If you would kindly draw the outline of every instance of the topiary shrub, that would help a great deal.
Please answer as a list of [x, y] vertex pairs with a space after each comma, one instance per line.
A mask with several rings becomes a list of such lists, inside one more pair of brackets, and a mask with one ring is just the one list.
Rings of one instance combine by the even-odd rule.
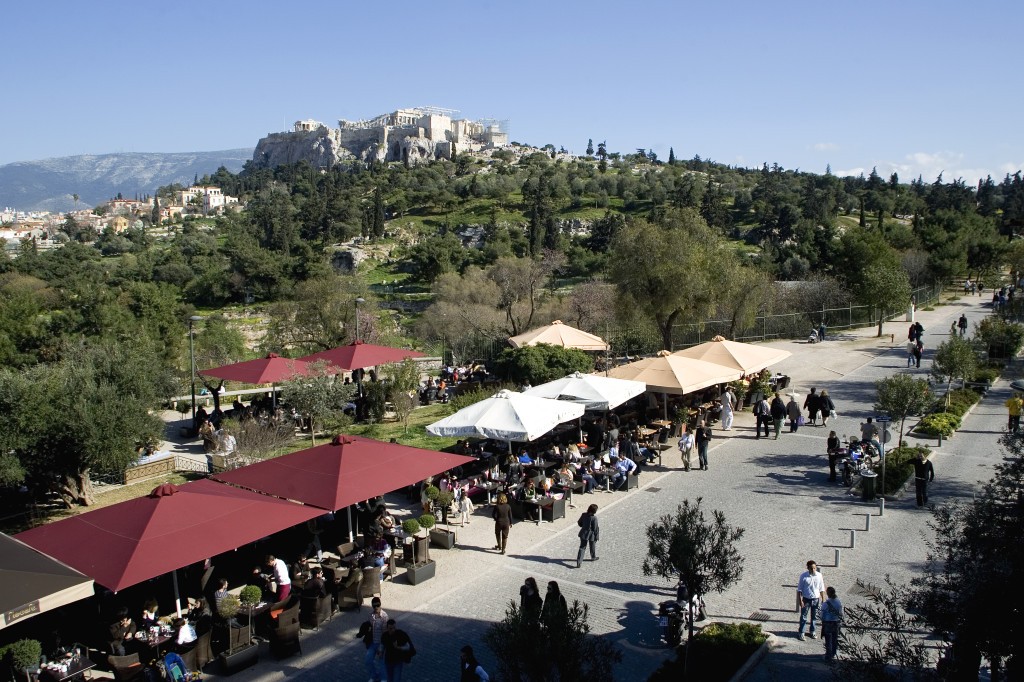
[[430, 514], [424, 514], [419, 517], [418, 520], [419, 525], [428, 531], [436, 525], [436, 520], [434, 516]]
[[438, 499], [440, 492], [439, 488], [433, 485], [428, 485], [425, 490], [425, 494], [428, 500], [434, 501]]
[[413, 518], [409, 518], [402, 522], [402, 530], [408, 535], [416, 535], [421, 530], [421, 526], [418, 520]]
[[19, 671], [29, 668], [35, 668], [40, 662], [42, 654], [42, 648], [40, 642], [36, 640], [27, 638], [18, 640], [0, 648], [0, 660], [5, 659], [9, 654], [15, 671]]
[[944, 438], [952, 435], [954, 431], [960, 427], [961, 421], [960, 417], [951, 413], [936, 413], [925, 416], [918, 425], [915, 430], [919, 433], [936, 437], [941, 434]]
[[252, 585], [247, 585], [241, 589], [239, 597], [241, 604], [247, 606], [253, 606], [259, 603], [262, 598], [262, 591], [258, 586]]
[[218, 601], [216, 608], [219, 616], [225, 620], [229, 620], [235, 617], [241, 609], [241, 602], [239, 597], [229, 593]]

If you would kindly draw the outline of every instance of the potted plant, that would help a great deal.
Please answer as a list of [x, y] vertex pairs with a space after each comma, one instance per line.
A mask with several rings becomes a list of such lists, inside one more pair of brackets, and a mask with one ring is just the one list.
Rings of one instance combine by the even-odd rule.
[[439, 493], [436, 503], [440, 508], [442, 513], [442, 521], [446, 527], [445, 529], [427, 526], [430, 542], [435, 545], [447, 549], [451, 549], [454, 547], [456, 540], [455, 532], [448, 527], [448, 512], [449, 508], [455, 496], [449, 491], [443, 491]]
[[411, 518], [402, 522], [401, 526], [405, 536], [403, 543], [403, 560], [405, 564], [410, 566], [416, 564], [414, 553], [414, 545], [415, 537], [421, 529], [418, 520]]
[[441, 522], [447, 526], [450, 507], [454, 499], [454, 494], [450, 491], [446, 490], [444, 491], [439, 491], [437, 495], [433, 500], [435, 513], [439, 509], [441, 512]]
[[[434, 577], [437, 564], [429, 558], [429, 538], [416, 535], [420, 529], [428, 530], [435, 525], [435, 518], [429, 514], [424, 514], [415, 521], [417, 529], [414, 534], [414, 563], [407, 567], [406, 576], [409, 583], [415, 585]], [[405, 529], [407, 524], [412, 527], [408, 520], [402, 524]]]
[[728, 383], [736, 400], [735, 410], [739, 411], [744, 408], [747, 389], [747, 384], [741, 379]]
[[183, 423], [179, 430], [180, 437], [190, 437], [193, 435], [191, 422], [186, 420], [191, 409], [191, 403], [184, 401], [176, 401], [176, 410], [181, 414], [181, 418]]
[[[240, 637], [232, 638], [232, 631], [239, 628], [235, 619], [242, 607], [242, 600], [237, 596], [229, 594], [219, 600], [217, 607], [218, 615], [224, 620], [228, 627], [228, 638], [229, 648], [219, 655], [223, 674], [229, 675], [254, 665], [258, 660], [258, 648], [251, 638], [251, 620], [245, 627], [245, 633]], [[233, 640], [239, 644], [231, 646]]]
[[432, 510], [435, 504], [437, 499], [440, 492], [439, 488], [433, 485], [428, 485], [425, 490], [425, 495], [427, 499], [430, 502]]
[[771, 382], [770, 384], [771, 375], [768, 370], [762, 370], [750, 385], [750, 393], [751, 397], [750, 404], [754, 404], [762, 398], [767, 398], [772, 395]]
[[247, 585], [241, 589], [239, 596], [240, 603], [242, 607], [246, 607], [251, 610], [253, 608], [262, 600], [262, 591], [260, 587], [253, 585]]
[[39, 641], [25, 638], [14, 642], [0, 649], [0, 659], [8, 663], [18, 679], [31, 680], [33, 675], [38, 671], [43, 649]]

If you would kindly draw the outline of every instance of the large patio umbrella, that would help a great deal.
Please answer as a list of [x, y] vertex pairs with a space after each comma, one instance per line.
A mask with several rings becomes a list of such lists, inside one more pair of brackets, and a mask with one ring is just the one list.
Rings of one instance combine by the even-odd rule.
[[608, 370], [608, 375], [615, 378], [628, 379], [645, 382], [649, 391], [656, 391], [668, 394], [684, 395], [714, 385], [738, 379], [744, 373], [739, 369], [660, 351], [657, 356], [643, 359]]
[[520, 347], [539, 344], [543, 343], [588, 351], [604, 351], [608, 349], [608, 344], [600, 337], [564, 324], [558, 319], [549, 324], [510, 338], [508, 342], [515, 347]]
[[335, 438], [333, 442], [271, 459], [215, 475], [215, 479], [252, 490], [296, 501], [333, 511], [423, 480], [428, 477], [473, 461], [475, 458], [391, 443], [387, 443], [355, 435], [343, 435]]
[[200, 370], [200, 374], [243, 383], [256, 384], [274, 383], [290, 380], [297, 377], [310, 375], [314, 370], [309, 363], [299, 359], [284, 358], [274, 353], [270, 353], [264, 358], [241, 362], [210, 369]]
[[675, 356], [692, 358], [740, 370], [745, 374], [750, 374], [764, 369], [791, 356], [791, 352], [762, 345], [757, 345], [727, 340], [721, 336], [716, 336], [712, 340], [674, 353]]
[[646, 391], [646, 386], [643, 382], [576, 372], [568, 376], [527, 389], [523, 395], [574, 402], [584, 405], [588, 410], [609, 410]]
[[558, 424], [581, 417], [586, 409], [582, 404], [531, 396], [507, 390], [503, 390], [493, 396], [462, 409], [455, 413], [426, 427], [427, 431], [433, 435], [454, 437], [465, 436], [477, 436], [507, 441], [531, 441], [549, 432]]
[[370, 367], [374, 367], [382, 364], [400, 362], [405, 359], [412, 358], [425, 357], [424, 353], [415, 351], [365, 343], [359, 339], [350, 344], [319, 352], [302, 358], [306, 362], [315, 362], [326, 361], [329, 365], [348, 371]]
[[148, 496], [130, 500], [34, 528], [17, 535], [18, 540], [67, 564], [115, 592], [223, 552], [234, 549], [276, 532], [304, 522], [323, 514], [323, 510], [240, 489], [207, 479], [176, 486], [167, 484], [157, 487]]
[[0, 629], [20, 620], [94, 595], [93, 580], [72, 568], [5, 534], [0, 534]]

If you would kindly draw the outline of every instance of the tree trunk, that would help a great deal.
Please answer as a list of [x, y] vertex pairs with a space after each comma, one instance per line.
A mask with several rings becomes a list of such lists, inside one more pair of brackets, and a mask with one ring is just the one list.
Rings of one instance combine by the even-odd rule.
[[89, 506], [95, 503], [94, 492], [88, 468], [86, 468], [76, 473], [63, 474], [60, 478], [57, 491], [58, 495], [69, 509], [76, 505]]
[[884, 312], [880, 310], [880, 315], [878, 325], [878, 331], [877, 336], [880, 337], [882, 336], [883, 332]]

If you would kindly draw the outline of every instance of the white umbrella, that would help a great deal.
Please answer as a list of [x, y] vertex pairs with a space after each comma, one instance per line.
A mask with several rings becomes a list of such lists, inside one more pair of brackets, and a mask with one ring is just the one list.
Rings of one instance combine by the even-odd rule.
[[510, 338], [509, 343], [515, 347], [531, 346], [543, 343], [588, 351], [608, 351], [609, 345], [600, 337], [564, 324], [561, 320], [555, 320], [550, 324]]
[[513, 391], [503, 390], [491, 397], [469, 406], [426, 427], [427, 432], [439, 436], [453, 437], [476, 436], [507, 441], [531, 441], [549, 432], [558, 424], [581, 417], [586, 409], [581, 404], [524, 395]]
[[587, 410], [607, 410], [615, 408], [630, 399], [645, 392], [646, 386], [645, 382], [613, 378], [577, 372], [568, 376], [525, 390], [522, 395], [568, 401], [583, 404]]

